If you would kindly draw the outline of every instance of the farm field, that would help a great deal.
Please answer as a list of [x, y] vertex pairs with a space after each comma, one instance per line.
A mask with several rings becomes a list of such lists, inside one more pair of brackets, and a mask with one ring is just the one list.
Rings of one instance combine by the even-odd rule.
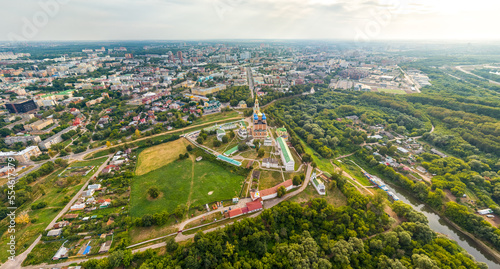
[[[147, 213], [148, 214], [165, 211], [172, 213], [177, 206], [182, 204], [195, 206], [202, 205], [206, 203], [228, 199], [238, 196], [241, 189], [244, 177], [232, 173], [223, 167], [209, 161], [204, 160], [199, 162], [195, 161], [192, 155], [189, 159], [177, 160], [145, 174], [135, 176], [132, 183], [131, 204], [131, 215], [134, 217], [140, 217]], [[153, 200], [147, 196], [147, 190], [153, 186], [159, 187], [161, 193], [159, 197]]]
[[187, 152], [186, 147], [189, 143], [184, 139], [177, 139], [179, 140], [172, 141], [148, 148], [142, 151], [138, 159], [137, 167], [136, 172], [135, 170], [136, 175], [143, 175], [149, 172], [157, 169], [161, 167], [174, 161], [179, 158], [179, 154], [184, 154]]

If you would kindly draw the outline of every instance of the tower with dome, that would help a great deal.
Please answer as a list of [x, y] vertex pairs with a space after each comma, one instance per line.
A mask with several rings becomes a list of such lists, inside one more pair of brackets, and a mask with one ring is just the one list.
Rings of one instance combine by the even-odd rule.
[[259, 103], [257, 98], [255, 102], [253, 114], [253, 119], [252, 136], [256, 139], [264, 139], [268, 136], [267, 129], [267, 119], [265, 114], [260, 111]]

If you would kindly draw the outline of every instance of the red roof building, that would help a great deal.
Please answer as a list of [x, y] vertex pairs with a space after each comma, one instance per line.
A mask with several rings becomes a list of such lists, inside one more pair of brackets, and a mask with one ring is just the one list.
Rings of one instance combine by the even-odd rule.
[[229, 216], [229, 218], [232, 218], [243, 214], [243, 212], [241, 208], [235, 208], [237, 209], [233, 209], [228, 212]]
[[262, 204], [260, 201], [252, 201], [254, 202], [250, 202], [246, 204], [248, 209], [249, 214], [250, 213], [261, 210], [263, 209]]
[[81, 124], [81, 122], [80, 118], [75, 118], [72, 125], [75, 126], [77, 126]]

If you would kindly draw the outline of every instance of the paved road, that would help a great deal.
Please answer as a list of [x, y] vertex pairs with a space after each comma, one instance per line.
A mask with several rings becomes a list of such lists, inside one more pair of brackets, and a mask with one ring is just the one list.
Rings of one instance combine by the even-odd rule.
[[247, 80], [249, 87], [250, 93], [251, 91], [251, 97], [253, 101], [254, 97], [254, 82], [251, 67], [246, 67], [247, 79]]
[[[110, 155], [107, 160], [107, 161], [103, 163], [95, 173], [89, 179], [82, 187], [80, 190], [71, 200], [48, 225], [45, 230], [51, 229], [58, 219], [64, 215], [67, 211], [80, 196], [87, 186], [91, 178], [98, 175], [106, 165], [106, 164], [112, 156]], [[14, 269], [21, 268], [21, 263], [25, 260], [27, 256], [33, 249], [37, 245], [41, 238], [41, 234], [31, 245], [26, 251], [16, 257], [14, 261], [9, 260], [0, 267], [0, 269]], [[38, 266], [34, 268], [39, 268]]]
[[313, 167], [309, 164], [308, 164], [307, 168], [306, 177], [300, 188], [292, 192], [286, 194], [282, 197], [264, 201], [264, 208], [271, 208], [284, 201], [298, 194], [304, 190], [308, 185], [313, 169]]
[[52, 228], [58, 219], [64, 215], [76, 201], [87, 187], [89, 183], [89, 182], [93, 177], [97, 177], [102, 170], [106, 167], [107, 162], [111, 159], [112, 155], [112, 154], [107, 156], [109, 157], [87, 181], [82, 187], [79, 191], [61, 211], [51, 222], [47, 227], [46, 230], [48, 230]]
[[486, 80], [491, 83], [496, 85], [500, 85], [500, 83], [496, 81], [490, 80], [475, 74], [471, 72], [467, 71], [462, 68], [462, 66], [456, 66], [456, 69], [462, 72], [476, 77], [482, 79]]
[[417, 82], [410, 76], [400, 67], [398, 65], [398, 67], [400, 70], [404, 75], [406, 80], [416, 86], [415, 87], [415, 88], [418, 93], [422, 92], [420, 91], [421, 85]]
[[[174, 133], [186, 130], [192, 129], [197, 127], [201, 127], [209, 125], [213, 125], [220, 122], [242, 119], [242, 117], [234, 117], [226, 119], [210, 122], [197, 125], [192, 125], [182, 128], [164, 132], [157, 134], [137, 139], [133, 141], [121, 143], [112, 146], [112, 148], [117, 147], [123, 145], [127, 143], [128, 144], [136, 142], [167, 134]], [[91, 152], [87, 151], [85, 152], [84, 156], [89, 154], [90, 153], [97, 152], [105, 149], [105, 147], [102, 147], [97, 150]]]

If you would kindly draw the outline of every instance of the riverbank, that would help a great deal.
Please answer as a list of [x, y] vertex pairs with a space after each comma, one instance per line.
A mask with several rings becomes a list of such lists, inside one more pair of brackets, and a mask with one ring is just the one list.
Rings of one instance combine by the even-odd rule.
[[[490, 268], [500, 268], [500, 252], [490, 246], [472, 234], [466, 231], [448, 218], [444, 216], [444, 214], [431, 207], [426, 203], [417, 198], [414, 194], [393, 182], [393, 181], [386, 179], [385, 181], [390, 190], [397, 194], [401, 199], [401, 200], [410, 205], [416, 210], [426, 215], [429, 221], [429, 225], [433, 231], [442, 234], [458, 243], [465, 250], [479, 261], [486, 262]], [[443, 220], [449, 227], [443, 224], [438, 220]], [[448, 231], [443, 231], [444, 228], [448, 228]], [[430, 216], [429, 212], [435, 216]], [[466, 237], [465, 240], [460, 237]], [[437, 225], [441, 225], [441, 227], [437, 227]], [[482, 258], [478, 256], [482, 254]], [[478, 252], [476, 253], [470, 253], [472, 252]], [[451, 227], [454, 229], [449, 229]]]
[[466, 231], [455, 223], [446, 217], [438, 213], [433, 208], [432, 210], [449, 224], [461, 232], [466, 235], [472, 240], [480, 246], [481, 246], [483, 250], [487, 252], [496, 259], [497, 263], [500, 264], [500, 252], [495, 249], [476, 237], [472, 234]]

